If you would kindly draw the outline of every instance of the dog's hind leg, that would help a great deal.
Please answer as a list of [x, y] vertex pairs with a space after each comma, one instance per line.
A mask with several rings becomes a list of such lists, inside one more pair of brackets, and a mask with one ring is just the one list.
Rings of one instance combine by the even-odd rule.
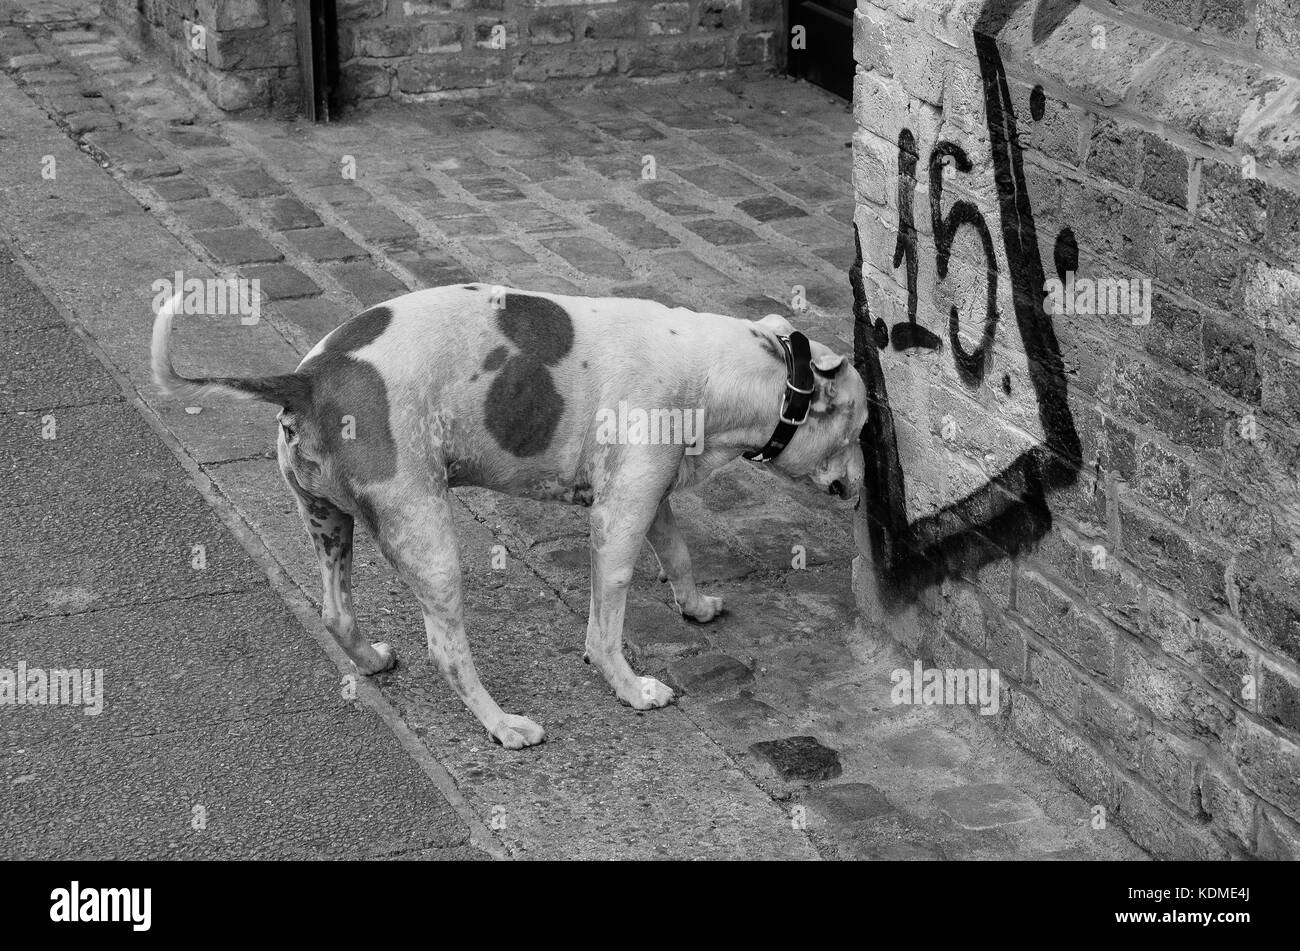
[[675, 602], [684, 615], [702, 623], [713, 620], [724, 609], [721, 597], [700, 594], [696, 587], [689, 552], [681, 532], [676, 523], [669, 499], [666, 495], [661, 502], [646, 536], [659, 562], [662, 571], [671, 585]]
[[354, 518], [326, 500], [309, 494], [303, 490], [291, 473], [286, 473], [286, 479], [294, 491], [299, 510], [316, 550], [322, 578], [322, 617], [327, 629], [362, 674], [368, 675], [386, 671], [395, 665], [396, 655], [387, 643], [369, 644], [359, 633], [353, 608], [350, 577], [352, 563]]
[[655, 503], [626, 493], [596, 501], [591, 510], [591, 595], [585, 659], [597, 667], [622, 701], [640, 710], [665, 706], [673, 700], [673, 691], [655, 678], [636, 676], [623, 655], [623, 630], [626, 601], [635, 563], [649, 527], [655, 516]]
[[384, 499], [371, 499], [380, 547], [388, 561], [398, 570], [422, 606], [430, 656], [458, 696], [495, 739], [508, 749], [517, 749], [543, 742], [544, 728], [526, 717], [504, 713], [479, 680], [465, 631], [459, 546], [455, 535], [450, 493], [443, 483], [407, 492], [387, 492]]

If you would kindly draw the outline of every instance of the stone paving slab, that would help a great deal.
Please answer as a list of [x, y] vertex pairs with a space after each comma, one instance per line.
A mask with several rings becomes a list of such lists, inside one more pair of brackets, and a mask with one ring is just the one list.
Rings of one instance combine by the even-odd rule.
[[[707, 627], [681, 620], [646, 556], [629, 602], [629, 652], [647, 673], [696, 675], [699, 689], [663, 715], [637, 716], [616, 706], [578, 657], [587, 607], [585, 512], [458, 490], [473, 641], [490, 688], [507, 707], [534, 715], [552, 731], [548, 744], [521, 757], [486, 748], [481, 732], [424, 661], [418, 612], [391, 570], [366, 546], [358, 549], [357, 585], [362, 627], [396, 642], [406, 664], [381, 681], [385, 695], [454, 775], [485, 819], [503, 807], [501, 837], [516, 854], [607, 854], [620, 841], [623, 854], [734, 855], [716, 828], [747, 828], [758, 848], [856, 858], [1138, 857], [1121, 832], [1089, 830], [1088, 807], [1022, 751], [999, 743], [965, 711], [892, 704], [890, 671], [910, 664], [858, 625], [851, 589], [852, 517], [845, 506], [741, 463], [675, 503], [709, 591], [726, 597], [729, 612]], [[815, 338], [849, 353], [851, 292], [843, 270], [852, 248], [848, 105], [816, 89], [782, 79], [706, 87], [630, 88], [566, 97], [378, 106], [327, 126], [225, 118], [188, 94], [100, 20], [96, 36], [131, 61], [136, 82], [113, 84], [34, 28], [15, 55], [48, 54], [78, 83], [98, 84], [128, 136], [102, 155], [113, 178], [193, 255], [192, 267], [253, 269], [207, 252], [201, 232], [244, 233], [259, 256], [275, 254], [320, 292], [268, 303], [263, 356], [300, 354], [345, 316], [399, 289], [474, 279], [569, 293], [627, 294], [737, 315], [786, 314]], [[198, 417], [166, 418], [290, 574], [313, 599], [318, 581], [295, 515], [257, 441], [270, 427], [205, 406]], [[1033, 803], [1032, 818], [968, 829], [951, 817], [990, 784]], [[202, 352], [216, 332], [194, 338], [185, 358], [245, 373], [255, 341], [226, 329], [229, 349]], [[192, 130], [168, 126], [140, 106], [163, 89], [191, 104], [200, 120]], [[17, 70], [18, 89], [63, 121], [49, 84]], [[638, 824], [637, 802], [652, 802], [684, 816], [672, 832], [652, 811]], [[241, 424], [260, 435], [225, 451], [214, 432]], [[52, 255], [52, 234], [17, 208], [19, 225]], [[509, 552], [505, 577], [483, 564], [497, 543]], [[178, 167], [176, 176], [146, 177], [149, 165]]]
[[[24, 703], [7, 694], [0, 710], [0, 857], [6, 859], [281, 858], [370, 857], [413, 852], [430, 859], [463, 857], [472, 850], [468, 825], [371, 712], [341, 694], [339, 669], [305, 632], [246, 551], [231, 536], [129, 398], [102, 398], [117, 382], [66, 323], [62, 342], [49, 343], [58, 326], [33, 332], [49, 349], [0, 350], [0, 374], [36, 355], [61, 372], [75, 366], [85, 392], [100, 399], [55, 412], [60, 425], [45, 439], [25, 412], [0, 406], [0, 461], [3, 465], [0, 595], [0, 663], [9, 695], [15, 674]], [[0, 244], [0, 313], [14, 322], [44, 324], [56, 309]], [[62, 694], [58, 674], [72, 668], [92, 673], [90, 697]], [[60, 399], [68, 378], [54, 373], [44, 397]], [[48, 675], [54, 699], [38, 690], [35, 669]], [[71, 345], [82, 346], [86, 361], [65, 360]]]

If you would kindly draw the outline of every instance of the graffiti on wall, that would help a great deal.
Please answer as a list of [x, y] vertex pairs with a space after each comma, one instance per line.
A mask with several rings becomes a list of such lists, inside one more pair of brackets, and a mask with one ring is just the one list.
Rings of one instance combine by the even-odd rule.
[[[914, 205], [920, 150], [911, 129], [898, 132], [898, 224], [892, 262], [907, 290], [906, 318], [888, 326], [882, 318], [872, 319], [864, 281], [861, 239], [851, 273], [855, 305], [855, 357], [868, 389], [872, 412], [861, 437], [867, 473], [864, 497], [877, 571], [887, 583], [883, 591], [907, 596], [940, 580], [1017, 552], [1039, 540], [1052, 524], [1047, 493], [1077, 480], [1082, 463], [1080, 442], [1068, 404], [1067, 380], [1052, 320], [1044, 307], [1045, 266], [1040, 253], [1011, 94], [995, 37], [1023, 0], [987, 0], [973, 32], [996, 188], [997, 223], [992, 227], [974, 203], [958, 199], [943, 213], [944, 180], [973, 169], [966, 151], [956, 142], [938, 141], [930, 151], [926, 167], [936, 275], [947, 276], [958, 231], [970, 229], [983, 253], [986, 284], [978, 343], [969, 351], [960, 340], [958, 307], [952, 305], [943, 337], [918, 321], [918, 277], [921, 265]], [[1015, 329], [1022, 344], [1041, 439], [989, 474], [986, 482], [918, 518], [909, 514], [907, 482], [899, 450], [899, 431], [891, 405], [882, 353], [942, 355], [945, 342], [959, 381], [971, 389], [981, 384], [989, 368], [995, 339]], [[1043, 0], [1035, 14], [1034, 41], [1045, 39], [1077, 3]], [[1056, 236], [1053, 266], [1060, 277], [1077, 268], [1078, 248], [1068, 227]], [[995, 228], [1001, 235], [1013, 321], [1003, 320], [998, 304], [1002, 278], [994, 245]], [[1040, 119], [1044, 99], [1038, 89], [1030, 100], [1034, 119]]]

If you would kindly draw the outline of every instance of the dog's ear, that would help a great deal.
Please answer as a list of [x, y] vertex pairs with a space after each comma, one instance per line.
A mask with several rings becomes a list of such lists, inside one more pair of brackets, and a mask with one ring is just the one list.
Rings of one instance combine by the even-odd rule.
[[812, 409], [817, 412], [827, 412], [835, 402], [838, 389], [837, 378], [840, 372], [847, 363], [847, 357], [818, 346], [818, 352], [813, 354], [812, 365], [815, 372], [815, 394]]
[[834, 376], [847, 363], [847, 358], [843, 355], [828, 351], [822, 354], [813, 356], [812, 364], [816, 372], [824, 376]]
[[776, 331], [778, 334], [786, 336], [794, 332], [794, 328], [785, 318], [778, 314], [768, 314], [755, 323]]

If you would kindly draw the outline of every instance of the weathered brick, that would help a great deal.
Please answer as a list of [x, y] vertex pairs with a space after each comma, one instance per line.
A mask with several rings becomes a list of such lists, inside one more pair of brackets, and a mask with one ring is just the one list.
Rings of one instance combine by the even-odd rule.
[[1139, 144], [1140, 154], [1140, 190], [1155, 199], [1183, 209], [1187, 208], [1189, 162], [1187, 154], [1175, 145], [1157, 136], [1144, 133]]
[[1138, 469], [1134, 488], [1143, 498], [1143, 502], [1175, 521], [1185, 524], [1191, 505], [1190, 493], [1192, 477], [1188, 465], [1180, 458], [1170, 453], [1154, 442], [1146, 442], [1138, 449]]
[[651, 37], [661, 35], [676, 35], [686, 32], [689, 26], [690, 4], [685, 2], [652, 3], [646, 10], [647, 32]]
[[1236, 761], [1243, 781], [1264, 799], [1294, 819], [1300, 818], [1300, 785], [1295, 780], [1300, 774], [1300, 746], [1247, 719], [1237, 718], [1227, 749]]
[[240, 221], [239, 216], [227, 206], [216, 200], [195, 200], [177, 204], [172, 209], [185, 223], [192, 230], [224, 229], [236, 226]]
[[1162, 797], [1135, 783], [1128, 783], [1123, 787], [1120, 805], [1115, 814], [1127, 833], [1140, 845], [1158, 858], [1173, 859], [1225, 860], [1231, 856], [1226, 848], [1215, 840], [1209, 829], [1192, 822], [1169, 805]]
[[521, 81], [536, 82], [556, 78], [588, 78], [615, 73], [619, 67], [618, 54], [612, 50], [596, 50], [564, 47], [552, 50], [534, 49], [529, 51], [512, 72], [513, 78]]
[[1262, 406], [1265, 411], [1275, 415], [1284, 416], [1300, 404], [1300, 362], [1274, 351], [1266, 350], [1260, 355], [1260, 371], [1262, 378]]
[[773, 63], [776, 56], [776, 50], [777, 34], [771, 31], [744, 34], [738, 37], [736, 45], [736, 63], [743, 66]]
[[1028, 662], [1025, 683], [1034, 690], [1038, 697], [1059, 715], [1069, 721], [1078, 717], [1080, 704], [1081, 684], [1067, 663], [1054, 654], [1037, 648], [1031, 644], [1028, 651]]
[[227, 228], [215, 230], [194, 232], [194, 236], [220, 263], [239, 264], [279, 261], [284, 255], [256, 232], [246, 228]]
[[1140, 423], [1151, 425], [1175, 443], [1194, 449], [1210, 449], [1220, 447], [1229, 414], [1217, 408], [1203, 395], [1189, 386], [1181, 385], [1168, 374], [1121, 354], [1116, 360], [1114, 378], [1105, 398], [1111, 408], [1130, 417]]
[[640, 76], [723, 67], [726, 57], [726, 36], [713, 36], [705, 38], [689, 38], [671, 46], [639, 45], [632, 48], [628, 51], [626, 72], [631, 76]]
[[741, 22], [742, 0], [700, 0], [697, 24], [701, 29], [710, 30], [731, 30]]
[[1154, 580], [1172, 590], [1182, 591], [1197, 607], [1213, 610], [1222, 608], [1228, 602], [1225, 583], [1225, 566], [1219, 551], [1188, 540], [1171, 526], [1136, 509], [1127, 498], [1121, 496], [1119, 511], [1123, 556], [1151, 576]]
[[285, 231], [295, 229], [321, 227], [321, 222], [318, 215], [295, 198], [285, 197], [272, 199], [263, 205], [267, 223], [275, 231]]
[[206, 197], [209, 193], [206, 187], [189, 178], [179, 176], [171, 178], [157, 179], [150, 183], [150, 188], [165, 201], [172, 202]]
[[1300, 11], [1295, 0], [1260, 0], [1256, 8], [1257, 36], [1257, 47], [1262, 51], [1284, 59], [1290, 59], [1300, 44]]
[[1261, 664], [1261, 673], [1259, 687], [1259, 709], [1260, 715], [1289, 730], [1294, 734], [1300, 734], [1300, 678], [1273, 661], [1265, 659]]
[[1203, 744], [1188, 741], [1174, 734], [1159, 729], [1147, 731], [1142, 740], [1138, 772], [1149, 781], [1171, 802], [1193, 819], [1203, 819], [1198, 774], [1207, 749]]
[[1233, 722], [1241, 720], [1228, 703], [1194, 682], [1182, 671], [1175, 668], [1168, 659], [1152, 653], [1132, 640], [1125, 643], [1120, 685], [1123, 694], [1134, 702], [1142, 704], [1164, 723], [1177, 727], [1192, 737], [1209, 742], [1225, 740]]
[[275, 300], [315, 296], [321, 292], [319, 286], [299, 270], [287, 264], [273, 264], [263, 266], [242, 268], [240, 273], [245, 277], [258, 281], [262, 297], [266, 300]]
[[245, 168], [227, 173], [221, 176], [224, 185], [240, 197], [260, 197], [283, 194], [285, 190], [285, 186], [260, 168]]
[[1273, 252], [1295, 264], [1300, 264], [1300, 194], [1283, 189], [1269, 189], [1270, 195], [1267, 209], [1265, 230], [1266, 234], [1265, 243]]
[[1273, 335], [1275, 339], [1295, 349], [1300, 349], [1300, 275], [1288, 269], [1274, 267], [1264, 262], [1249, 262], [1243, 271], [1243, 298], [1245, 316], [1258, 328]]
[[642, 215], [629, 211], [620, 205], [612, 203], [602, 203], [591, 208], [588, 214], [589, 220], [602, 227], [632, 247], [639, 249], [674, 247], [680, 243], [677, 238], [654, 225]]
[[1214, 762], [1207, 762], [1204, 767], [1200, 780], [1201, 807], [1215, 827], [1223, 830], [1234, 838], [1240, 845], [1251, 851], [1254, 847], [1255, 813], [1259, 799], [1241, 784], [1240, 777]]
[[1236, 326], [1206, 319], [1203, 325], [1204, 373], [1207, 379], [1234, 398], [1248, 403], [1259, 404], [1262, 398], [1262, 381], [1256, 359], [1255, 340]]
[[760, 239], [753, 231], [733, 221], [723, 218], [709, 218], [685, 223], [685, 227], [695, 233], [714, 246], [726, 246], [756, 242]]
[[632, 37], [636, 35], [638, 23], [638, 8], [630, 6], [626, 7], [617, 6], [609, 8], [588, 10], [582, 17], [581, 35], [588, 39], [612, 39]]
[[618, 280], [629, 280], [631, 275], [621, 255], [604, 245], [586, 237], [556, 237], [542, 240], [542, 244], [567, 261], [574, 267], [586, 274]]
[[1300, 824], [1276, 810], [1266, 805], [1259, 809], [1257, 854], [1261, 859], [1279, 861], [1300, 861]]
[[1189, 615], [1163, 595], [1153, 594], [1148, 602], [1149, 614], [1148, 633], [1155, 638], [1165, 652], [1196, 670], [1223, 693], [1224, 697], [1249, 710], [1254, 704], [1245, 697], [1246, 677], [1254, 669], [1251, 653], [1241, 641], [1199, 615]]
[[1082, 688], [1080, 699], [1079, 722], [1082, 734], [1114, 757], [1115, 761], [1126, 769], [1135, 771], [1141, 768], [1144, 742], [1152, 732], [1150, 715], [1136, 710], [1112, 691], [1093, 685], [1087, 685]]
[[267, 4], [262, 0], [197, 0], [197, 12], [199, 21], [210, 29], [219, 31], [231, 29], [248, 29], [265, 26], [267, 22]]
[[569, 11], [539, 11], [532, 15], [528, 23], [528, 35], [531, 43], [552, 44], [565, 43], [571, 41], [574, 37], [573, 14]]
[[284, 232], [284, 236], [303, 254], [316, 261], [344, 260], [366, 256], [366, 252], [336, 229], [327, 228], [309, 228]]
[[1094, 116], [1084, 165], [1089, 171], [1113, 182], [1130, 187], [1134, 185], [1139, 167], [1139, 145], [1143, 137], [1141, 132], [1136, 127], [1121, 124], [1110, 118], [1102, 116]]
[[1211, 226], [1227, 232], [1239, 240], [1249, 242], [1258, 241], [1265, 232], [1267, 189], [1261, 180], [1245, 176], [1242, 166], [1207, 161], [1202, 167], [1195, 215]]
[[368, 307], [408, 292], [408, 287], [388, 272], [367, 262], [344, 262], [330, 265], [330, 273], [340, 285], [358, 299], [362, 307]]
[[358, 31], [355, 43], [355, 51], [357, 55], [382, 58], [410, 55], [415, 49], [415, 36], [410, 27], [384, 24], [364, 28]]
[[1020, 743], [1055, 769], [1091, 804], [1100, 805], [1112, 816], [1117, 812], [1124, 785], [1114, 768], [1086, 741], [1063, 727], [1032, 695], [1023, 690], [1012, 693], [1011, 713], [1008, 719], [1008, 730]]
[[474, 44], [478, 49], [501, 50], [517, 46], [519, 42], [518, 25], [515, 21], [492, 17], [479, 17], [474, 22]]
[[1157, 221], [1152, 243], [1152, 269], [1156, 278], [1207, 305], [1225, 311], [1234, 312], [1240, 309], [1241, 295], [1237, 285], [1241, 259], [1234, 244], [1230, 239], [1187, 223], [1180, 219], [1162, 217]]

